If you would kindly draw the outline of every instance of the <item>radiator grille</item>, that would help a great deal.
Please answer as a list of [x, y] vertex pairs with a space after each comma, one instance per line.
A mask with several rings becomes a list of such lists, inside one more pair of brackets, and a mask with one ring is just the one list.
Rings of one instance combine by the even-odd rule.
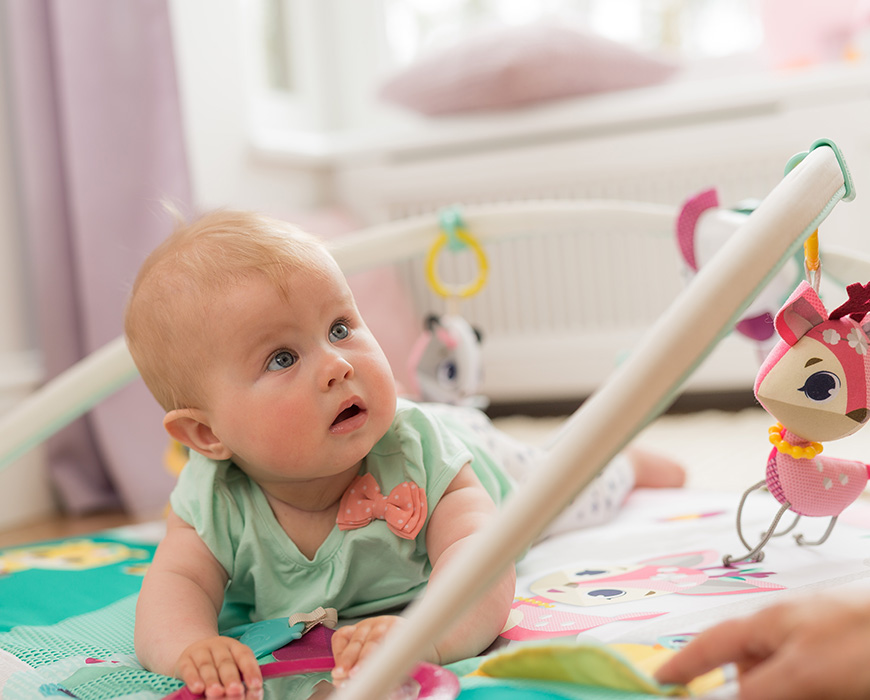
[[[645, 327], [663, 311], [681, 288], [678, 259], [675, 247], [669, 239], [639, 231], [600, 230], [580, 234], [573, 232], [536, 234], [484, 247], [491, 267], [486, 286], [475, 297], [457, 302], [457, 311], [488, 335], [507, 336], [531, 333], [553, 335], [601, 330]], [[402, 274], [411, 292], [415, 308], [422, 314], [448, 312], [449, 303], [432, 291], [423, 273], [423, 257], [401, 264]], [[447, 284], [463, 285], [477, 276], [477, 264], [470, 252], [441, 253], [438, 262], [439, 277]]]

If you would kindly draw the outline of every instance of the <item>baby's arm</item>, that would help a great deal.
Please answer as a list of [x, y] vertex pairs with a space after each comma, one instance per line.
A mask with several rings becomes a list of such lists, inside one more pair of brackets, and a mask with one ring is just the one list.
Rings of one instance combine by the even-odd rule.
[[[430, 517], [426, 538], [427, 549], [433, 566], [430, 581], [434, 581], [460, 549], [467, 544], [467, 540], [484, 526], [495, 515], [495, 505], [469, 465], [465, 465], [453, 480]], [[478, 654], [494, 640], [503, 628], [508, 616], [515, 592], [515, 570], [511, 565], [490, 590], [451, 630], [437, 645], [433, 645], [430, 654], [423, 660], [443, 664]], [[333, 650], [336, 661], [334, 676], [337, 680], [343, 679], [354, 665], [373, 650], [393, 625], [401, 623], [403, 619], [395, 616], [379, 616], [337, 631], [333, 638]]]
[[249, 688], [262, 687], [262, 675], [252, 651], [236, 640], [218, 635], [217, 616], [222, 604], [227, 575], [195, 530], [171, 511], [167, 521], [167, 534], [159, 546], [142, 586], [137, 605], [135, 631], [135, 647], [138, 658], [145, 667], [155, 672], [180, 677], [193, 693], [205, 693], [211, 697], [231, 693], [240, 694], [243, 690], [242, 681]]
[[[463, 547], [467, 546], [469, 539], [496, 516], [496, 506], [470, 466], [466, 465], [454, 479], [433, 512], [427, 529], [427, 547], [433, 568], [430, 580], [434, 581]], [[516, 582], [515, 568], [512, 563], [487, 592], [451, 629], [436, 645], [438, 663], [445, 664], [478, 654], [491, 644], [505, 626], [515, 594]]]

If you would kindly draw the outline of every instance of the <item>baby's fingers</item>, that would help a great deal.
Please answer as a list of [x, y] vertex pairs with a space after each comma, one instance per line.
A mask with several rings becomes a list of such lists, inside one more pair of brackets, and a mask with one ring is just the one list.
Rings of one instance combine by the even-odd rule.
[[355, 626], [345, 626], [347, 627], [342, 627], [335, 631], [331, 639], [331, 645], [334, 658], [337, 660], [342, 656], [354, 632]]
[[211, 649], [211, 660], [201, 669], [206, 683], [206, 697], [220, 697], [224, 695], [241, 695], [244, 691], [236, 662], [230, 649], [225, 646], [218, 646]]
[[206, 697], [241, 696], [245, 691], [245, 683], [250, 689], [262, 688], [262, 675], [253, 653], [249, 648], [235, 640], [222, 638], [191, 646], [178, 662], [178, 675], [193, 693], [205, 693]]
[[339, 629], [332, 637], [332, 648], [335, 661], [335, 666], [332, 671], [333, 680], [343, 680], [347, 678], [350, 670], [357, 662], [363, 644], [368, 632], [369, 627], [358, 625]]
[[206, 686], [206, 681], [195, 662], [189, 657], [185, 657], [179, 661], [176, 670], [176, 675], [187, 687], [193, 694], [204, 694]]
[[215, 696], [218, 690], [223, 694], [223, 687], [220, 682], [220, 678], [211, 647], [204, 645], [197, 645], [188, 649], [179, 660], [176, 674], [187, 686], [191, 692], [199, 694], [205, 693], [211, 696]]
[[237, 643], [232, 649], [237, 669], [241, 674], [245, 687], [249, 690], [254, 690], [261, 689], [263, 682], [261, 669], [253, 653], [245, 644]]
[[332, 673], [334, 680], [342, 680], [346, 678], [351, 670], [355, 666], [372, 651], [390, 628], [388, 622], [369, 624], [359, 624], [349, 627], [340, 629], [333, 637], [333, 653], [336, 664]]

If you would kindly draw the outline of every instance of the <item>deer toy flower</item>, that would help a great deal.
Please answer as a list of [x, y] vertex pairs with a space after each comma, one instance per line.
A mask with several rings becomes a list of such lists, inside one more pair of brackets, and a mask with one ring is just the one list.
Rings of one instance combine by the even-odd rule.
[[[749, 488], [742, 496], [737, 515], [738, 536], [749, 551], [741, 557], [724, 556], [725, 565], [741, 561], [760, 561], [764, 554], [762, 550], [770, 538], [791, 532], [801, 516], [831, 517], [827, 530], [817, 541], [807, 542], [801, 534], [794, 537], [802, 545], [819, 545], [828, 538], [840, 513], [860, 495], [868, 482], [868, 465], [861, 462], [820, 456], [823, 442], [848, 436], [862, 427], [870, 416], [870, 353], [870, 322], [861, 325], [870, 309], [870, 285], [852, 284], [847, 287], [848, 300], [828, 315], [812, 284], [803, 281], [775, 317], [774, 326], [781, 339], [768, 356], [757, 375], [754, 390], [758, 401], [779, 423], [770, 429], [770, 441], [774, 445], [767, 462], [766, 478]], [[742, 511], [748, 494], [765, 486], [781, 505], [771, 525], [754, 547], [747, 543], [741, 528]], [[779, 521], [788, 510], [796, 514], [794, 521], [783, 531], [775, 532]]]

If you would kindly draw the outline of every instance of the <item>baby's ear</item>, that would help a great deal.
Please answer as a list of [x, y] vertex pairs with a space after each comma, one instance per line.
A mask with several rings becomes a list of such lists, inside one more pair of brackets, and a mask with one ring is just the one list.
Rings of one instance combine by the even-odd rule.
[[165, 415], [163, 423], [164, 427], [171, 437], [186, 446], [205, 456], [215, 460], [229, 459], [232, 455], [231, 451], [227, 448], [213, 432], [210, 427], [204, 420], [204, 415], [196, 409], [176, 409], [170, 411]]

